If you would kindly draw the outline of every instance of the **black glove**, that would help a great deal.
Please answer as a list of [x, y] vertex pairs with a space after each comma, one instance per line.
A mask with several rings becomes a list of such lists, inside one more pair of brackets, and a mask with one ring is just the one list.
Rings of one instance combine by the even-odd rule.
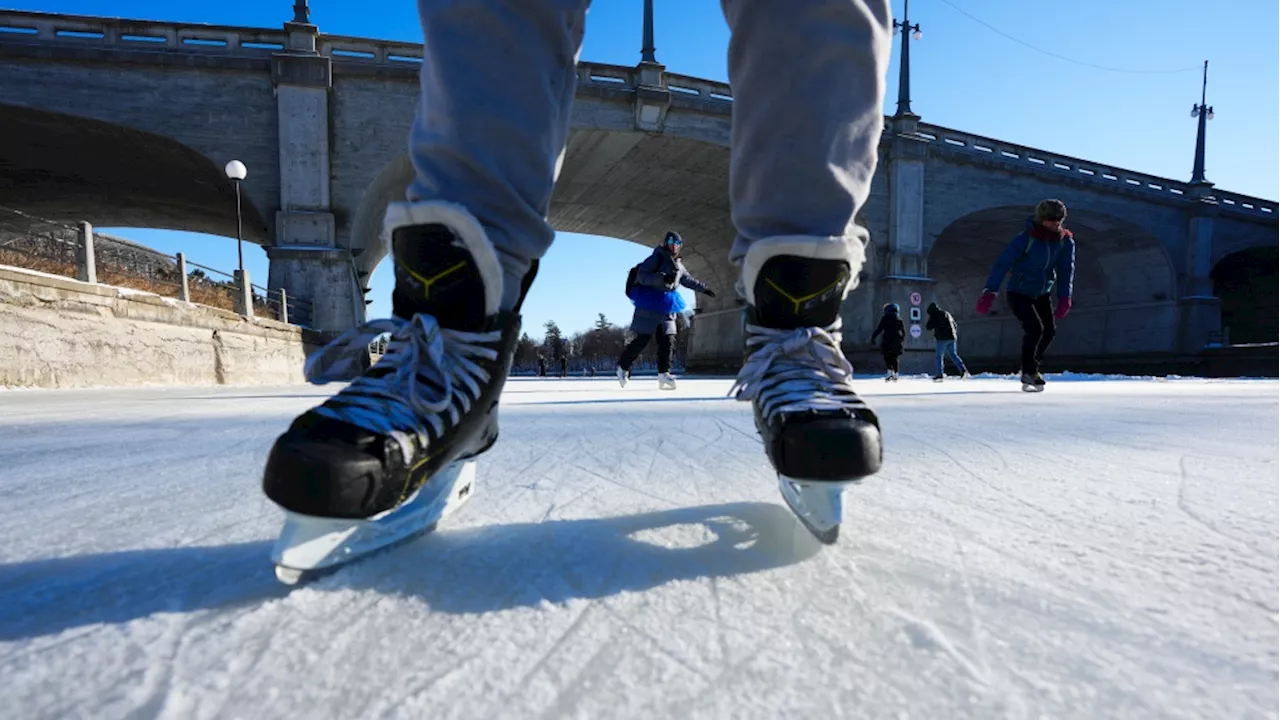
[[708, 288], [707, 288], [703, 290], [704, 294], [710, 297], [714, 298], [716, 295], [714, 291]]
[[667, 274], [663, 276], [665, 285], [669, 288], [673, 288], [676, 282], [676, 274]]

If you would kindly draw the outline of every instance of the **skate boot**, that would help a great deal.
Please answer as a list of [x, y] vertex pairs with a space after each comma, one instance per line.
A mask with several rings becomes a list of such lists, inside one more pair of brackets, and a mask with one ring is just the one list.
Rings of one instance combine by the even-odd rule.
[[936, 375], [933, 377], [933, 381], [939, 383], [944, 381], [945, 379], [945, 375]]
[[676, 390], [676, 382], [673, 376], [668, 372], [666, 373], [660, 373], [658, 376], [658, 384], [660, 390]]
[[894, 376], [894, 372], [891, 370], [886, 370], [885, 379], [886, 382], [889, 382], [895, 379]]
[[[438, 202], [394, 203], [387, 210], [386, 225], [395, 264], [394, 315], [391, 319], [373, 321], [345, 333], [308, 359], [305, 376], [316, 385], [347, 377], [374, 337], [389, 332], [386, 354], [338, 394], [297, 418], [271, 449], [262, 479], [265, 495], [289, 513], [317, 518], [364, 519], [377, 518], [409, 501], [438, 474], [486, 451], [498, 438], [497, 402], [509, 370], [520, 327], [519, 302], [513, 310], [502, 310], [503, 274], [496, 253], [479, 222], [462, 207]], [[522, 282], [521, 302], [536, 272], [536, 262]]]
[[1039, 372], [1029, 373], [1023, 372], [1020, 379], [1022, 384], [1023, 391], [1028, 392], [1042, 392], [1046, 383]]
[[623, 367], [617, 367], [616, 372], [618, 381], [621, 387], [625, 388], [626, 385], [629, 379], [629, 371], [622, 368]]
[[771, 463], [779, 475], [780, 491], [803, 524], [824, 544], [837, 540], [842, 511], [841, 486], [878, 472], [882, 458], [882, 443], [877, 417], [857, 395], [852, 384], [852, 367], [840, 349], [840, 307], [856, 271], [847, 259], [845, 245], [806, 238], [778, 238], [755, 243], [743, 262], [742, 279], [747, 305], [745, 310], [746, 360], [731, 391], [739, 401], [752, 401], [756, 425]]

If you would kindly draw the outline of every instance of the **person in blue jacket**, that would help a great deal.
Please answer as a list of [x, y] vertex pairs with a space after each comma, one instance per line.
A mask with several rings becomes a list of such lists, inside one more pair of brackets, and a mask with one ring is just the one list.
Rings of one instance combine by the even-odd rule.
[[[1045, 199], [1036, 206], [1033, 216], [1027, 220], [1023, 231], [1011, 240], [992, 267], [976, 308], [978, 314], [987, 315], [1007, 274], [1006, 298], [1024, 331], [1021, 355], [1021, 381], [1026, 386], [1043, 389], [1045, 382], [1039, 371], [1043, 356], [1056, 334], [1056, 321], [1062, 320], [1071, 309], [1075, 266], [1075, 241], [1072, 232], [1062, 227], [1068, 213], [1065, 204], [1057, 199]], [[1057, 300], [1056, 309], [1051, 306], [1051, 296], [1056, 291]]]
[[624, 388], [628, 380], [631, 366], [651, 340], [656, 336], [658, 345], [657, 357], [659, 389], [675, 389], [676, 385], [670, 370], [673, 341], [677, 331], [676, 316], [685, 309], [685, 303], [676, 289], [680, 285], [714, 298], [715, 293], [702, 282], [692, 277], [684, 267], [680, 257], [683, 241], [679, 233], [669, 230], [660, 246], [654, 248], [652, 254], [635, 268], [635, 285], [628, 290], [628, 295], [636, 307], [630, 329], [636, 336], [625, 348], [617, 362], [617, 378]]

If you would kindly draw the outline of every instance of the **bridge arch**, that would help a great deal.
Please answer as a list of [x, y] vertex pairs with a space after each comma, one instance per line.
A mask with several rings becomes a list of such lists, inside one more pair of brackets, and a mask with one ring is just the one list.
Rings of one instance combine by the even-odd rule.
[[1277, 269], [1280, 264], [1280, 252], [1275, 244], [1268, 247], [1255, 247], [1237, 251], [1218, 260], [1211, 273], [1214, 295], [1221, 299], [1222, 324], [1232, 344], [1277, 342], [1277, 327], [1280, 323], [1280, 311], [1278, 299]]
[[[0, 104], [0, 189], [1, 194], [18, 209], [53, 220], [70, 223], [86, 219], [101, 227], [133, 227], [181, 230], [231, 237], [236, 237], [235, 189], [220, 167], [207, 156], [173, 139], [128, 127], [74, 115]], [[265, 244], [270, 236], [261, 213], [247, 193], [242, 196], [244, 239]]]
[[[676, 229], [685, 237], [685, 263], [691, 273], [712, 285], [719, 295], [715, 300], [699, 297], [699, 307], [731, 302], [736, 275], [728, 261], [728, 252], [735, 236], [728, 208], [728, 149], [707, 141], [629, 131], [576, 129], [572, 132], [551, 204], [550, 223], [555, 230], [627, 240], [646, 246], [656, 245], [668, 229]], [[350, 248], [363, 250], [356, 259], [358, 270], [372, 274], [388, 251], [381, 236], [382, 220], [388, 203], [401, 200], [414, 175], [408, 156], [403, 154], [385, 164], [366, 189], [352, 218]], [[639, 178], [632, 169], [637, 167], [653, 169]]]
[[[1090, 357], [1168, 351], [1178, 325], [1177, 271], [1163, 244], [1156, 235], [1128, 221], [1097, 211], [1077, 209], [1071, 211], [1066, 225], [1078, 236], [1072, 314], [1061, 324], [1052, 354], [1061, 357]], [[936, 282], [932, 299], [953, 313], [962, 328], [965, 356], [1015, 358], [1020, 348], [1021, 329], [1001, 297], [990, 317], [979, 316], [974, 307], [993, 262], [1032, 214], [1033, 205], [1005, 205], [974, 211], [952, 221], [936, 238], [929, 253], [929, 274]]]

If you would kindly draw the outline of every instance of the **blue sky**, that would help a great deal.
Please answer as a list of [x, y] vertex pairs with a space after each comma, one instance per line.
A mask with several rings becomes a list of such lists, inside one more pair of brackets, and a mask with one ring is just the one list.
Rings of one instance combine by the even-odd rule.
[[[1215, 110], [1207, 145], [1207, 178], [1226, 190], [1277, 200], [1280, 117], [1277, 28], [1280, 18], [1275, 0], [1206, 3], [1202, 0], [1074, 0], [1053, 4], [1020, 0], [915, 0], [910, 19], [923, 27], [923, 40], [912, 41], [912, 109], [927, 122], [1169, 178], [1189, 180], [1196, 124], [1188, 112], [1200, 97], [1200, 65], [1210, 60], [1209, 103]], [[545, 321], [552, 318], [567, 332], [588, 328], [600, 311], [616, 322], [628, 322], [631, 306], [621, 292], [627, 269], [646, 255], [645, 247], [608, 238], [562, 234], [549, 252], [525, 306], [525, 327], [537, 338]], [[291, 17], [293, 0], [222, 0], [218, 3], [165, 0], [0, 0], [5, 8], [149, 19], [276, 27]], [[655, 0], [657, 58], [673, 72], [724, 81], [728, 30], [715, 0]], [[416, 5], [407, 0], [312, 0], [312, 19], [325, 33], [419, 41]], [[596, 0], [589, 14], [583, 60], [626, 65], [640, 60], [641, 0]], [[235, 240], [166, 231], [130, 229], [114, 232], [168, 252], [183, 251], [196, 262], [231, 271], [236, 263]], [[370, 318], [389, 314], [390, 272], [385, 261], [372, 280]], [[261, 248], [245, 244], [246, 264], [257, 284], [266, 284], [266, 257]], [[884, 109], [891, 114], [896, 106], [898, 48], [896, 39]], [[902, 0], [893, 1], [895, 17], [901, 18]]]

